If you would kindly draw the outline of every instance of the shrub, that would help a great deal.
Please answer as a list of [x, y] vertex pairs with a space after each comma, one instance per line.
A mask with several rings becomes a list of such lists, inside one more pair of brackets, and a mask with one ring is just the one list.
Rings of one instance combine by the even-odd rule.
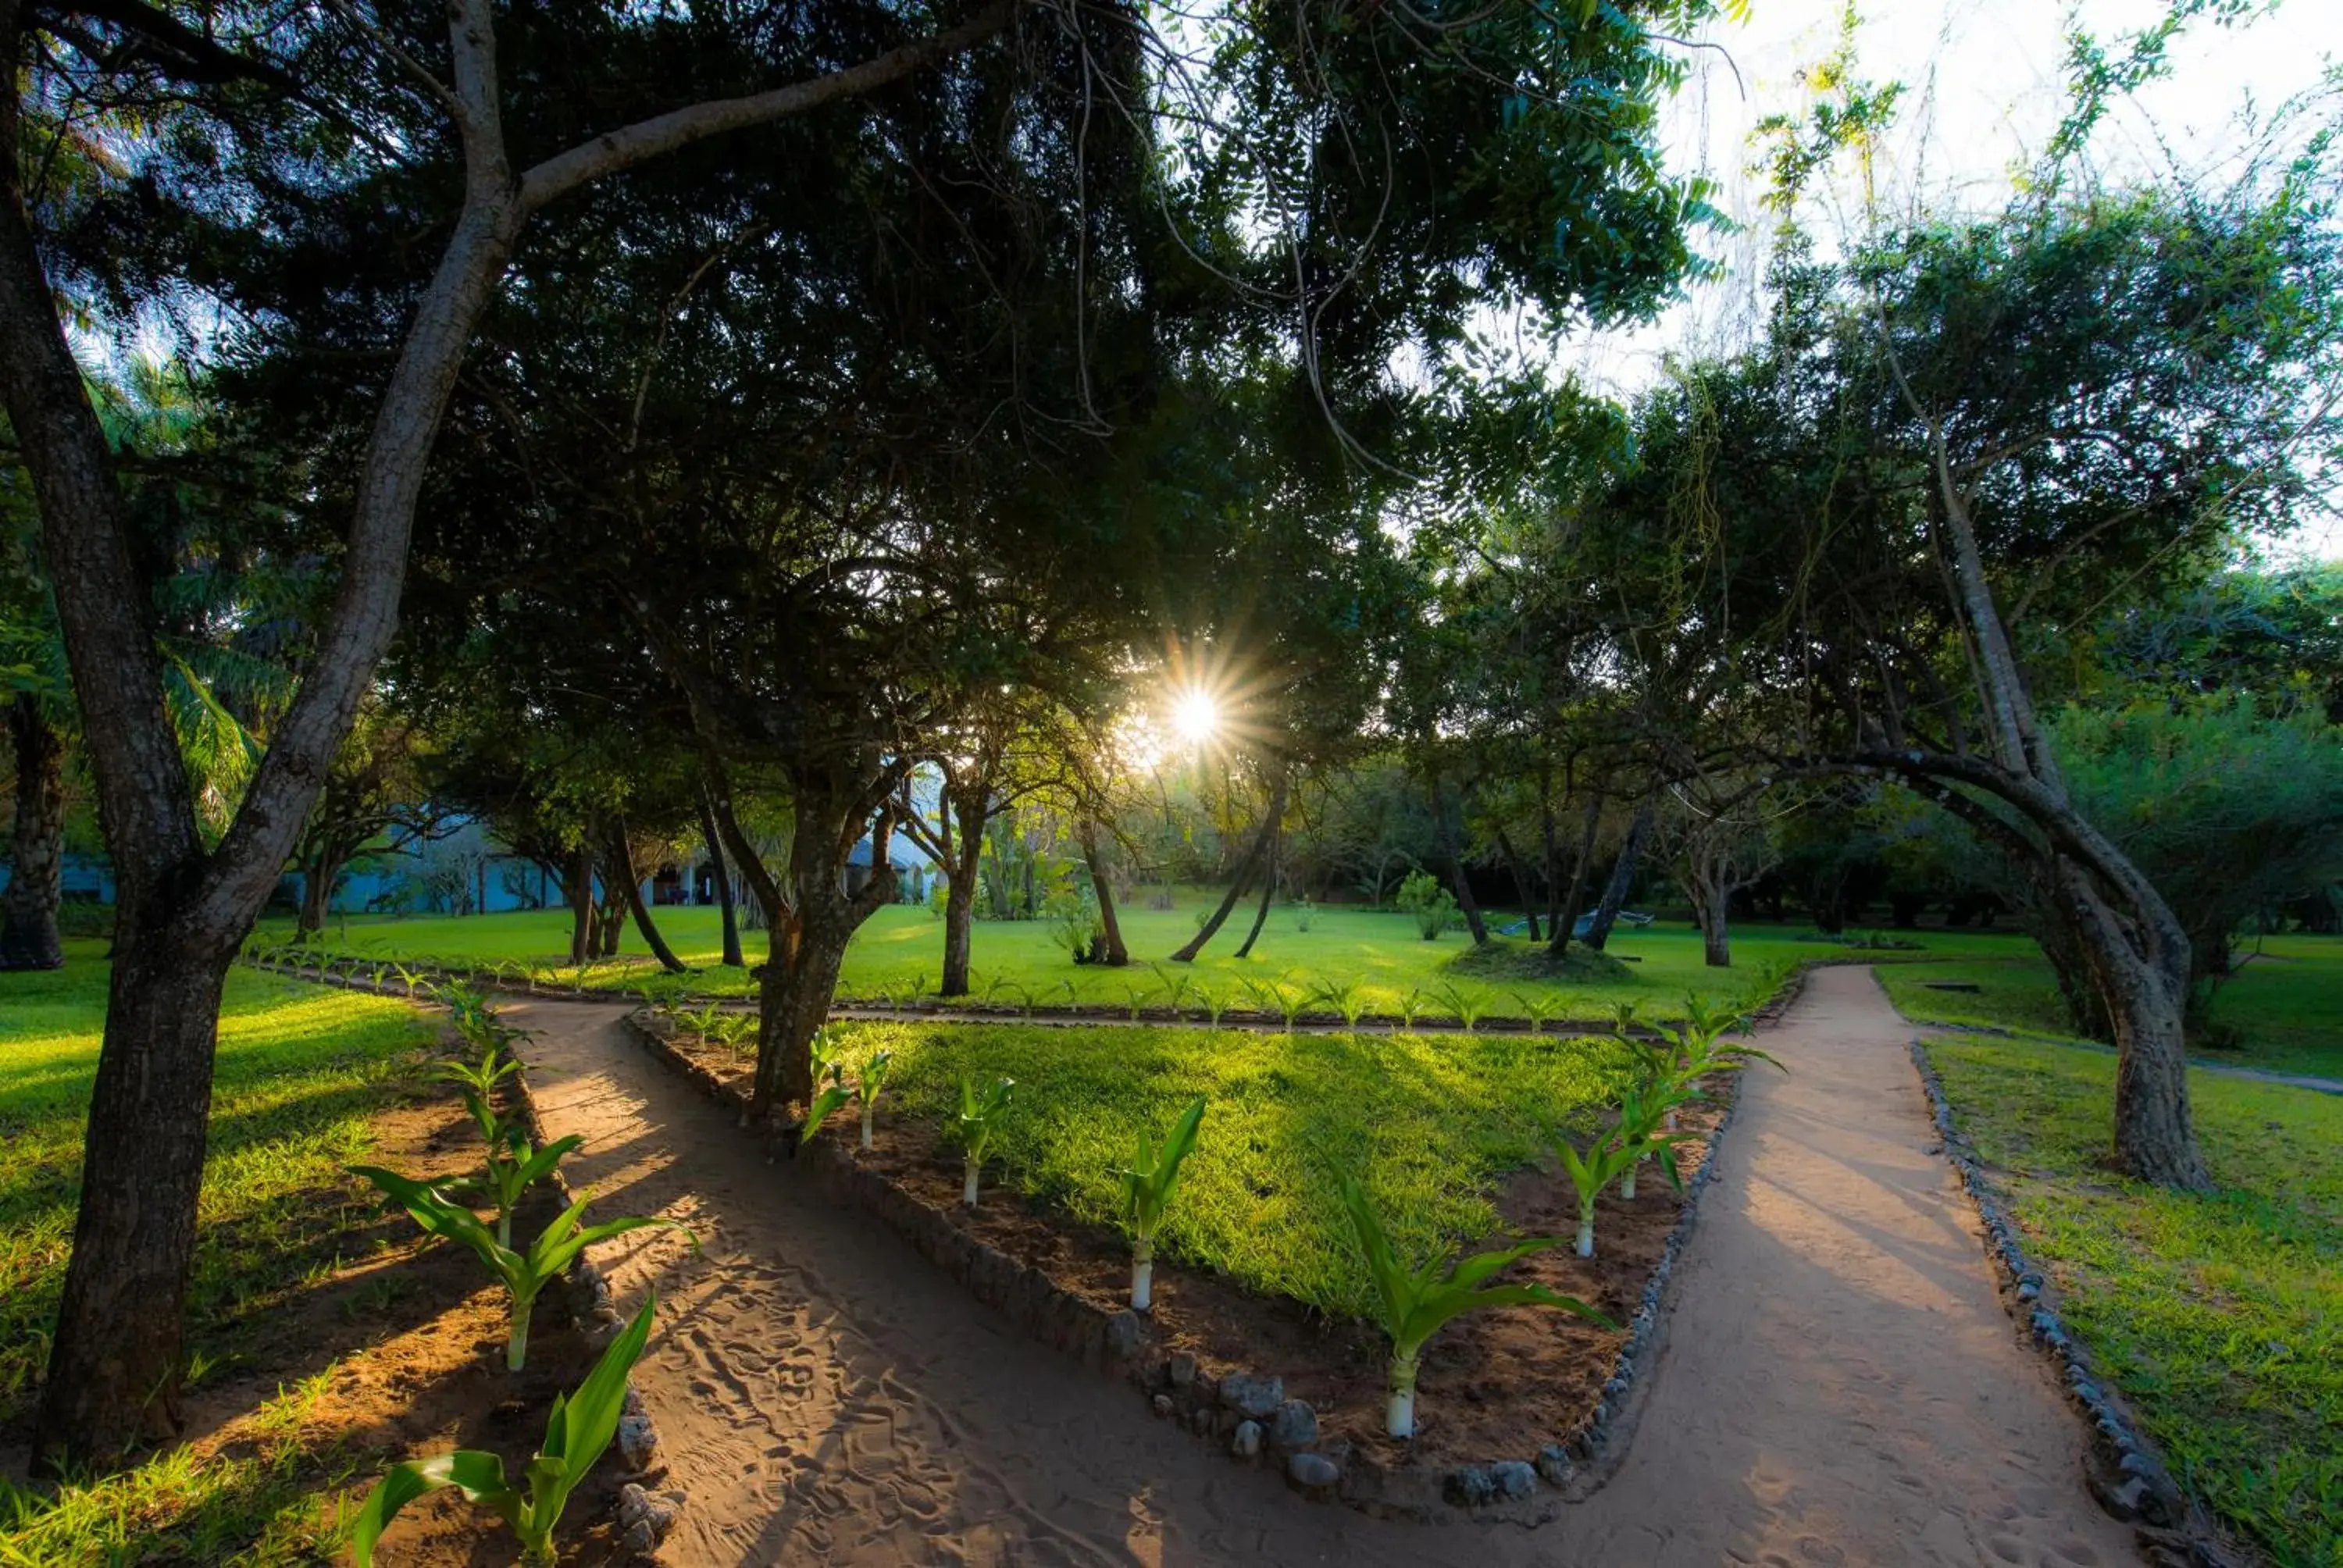
[[1400, 886], [1396, 900], [1398, 907], [1412, 916], [1423, 940], [1433, 940], [1451, 927], [1457, 907], [1453, 894], [1429, 872], [1419, 870], [1411, 872]]

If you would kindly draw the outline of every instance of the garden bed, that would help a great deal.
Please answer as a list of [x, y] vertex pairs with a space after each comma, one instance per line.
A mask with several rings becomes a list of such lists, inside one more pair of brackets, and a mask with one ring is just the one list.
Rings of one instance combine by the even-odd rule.
[[[1632, 1205], [1604, 1196], [1595, 1260], [1579, 1260], [1564, 1246], [1533, 1255], [1506, 1275], [1583, 1298], [1621, 1326], [1609, 1332], [1547, 1310], [1512, 1309], [1458, 1318], [1430, 1342], [1421, 1367], [1417, 1437], [1403, 1443], [1383, 1434], [1385, 1349], [1380, 1333], [1360, 1319], [1244, 1286], [1216, 1271], [1157, 1263], [1154, 1311], [1144, 1319], [1126, 1312], [1130, 1256], [1119, 1234], [990, 1180], [978, 1211], [962, 1205], [960, 1157], [941, 1144], [933, 1118], [893, 1111], [882, 1096], [875, 1151], [859, 1152], [851, 1115], [834, 1121], [798, 1159], [810, 1176], [832, 1181], [1028, 1330], [1097, 1362], [1112, 1362], [1151, 1397], [1157, 1412], [1225, 1450], [1240, 1448], [1248, 1397], [1261, 1426], [1258, 1462], [1287, 1464], [1297, 1451], [1323, 1456], [1340, 1476], [1327, 1490], [1373, 1512], [1427, 1518], [1453, 1509], [1533, 1520], [1600, 1483], [1607, 1433], [1657, 1314], [1658, 1281], [1682, 1237], [1688, 1203], [1649, 1170]], [[1568, 1236], [1576, 1227], [1576, 1196], [1562, 1177], [1532, 1168], [1504, 1176], [1493, 1199], [1503, 1233]], [[721, 1100], [744, 1106], [750, 1079], [748, 1057], [638, 1014], [634, 1027], [646, 1043]], [[1713, 1101], [1686, 1118], [1685, 1171], [1700, 1170], [1729, 1105]]]

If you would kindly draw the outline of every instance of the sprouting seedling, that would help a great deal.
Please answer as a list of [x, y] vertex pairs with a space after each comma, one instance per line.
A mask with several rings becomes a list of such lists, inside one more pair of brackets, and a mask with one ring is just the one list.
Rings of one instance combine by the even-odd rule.
[[1156, 980], [1169, 1015], [1175, 1022], [1183, 1017], [1185, 1000], [1194, 989], [1193, 976], [1169, 974], [1161, 964], [1151, 964], [1150, 969]]
[[1323, 1002], [1342, 1020], [1346, 1027], [1355, 1030], [1366, 1009], [1364, 994], [1359, 981], [1329, 981], [1319, 986], [1309, 998], [1311, 1003]]
[[1133, 982], [1126, 982], [1123, 987], [1126, 1011], [1129, 1020], [1135, 1023], [1142, 1020], [1148, 998], [1151, 993], [1151, 989]]
[[553, 1402], [544, 1440], [527, 1469], [525, 1488], [511, 1486], [498, 1454], [465, 1449], [394, 1466], [366, 1497], [352, 1524], [351, 1542], [355, 1568], [371, 1568], [375, 1549], [390, 1521], [407, 1503], [444, 1486], [456, 1486], [471, 1502], [489, 1509], [510, 1526], [520, 1540], [524, 1562], [550, 1564], [556, 1561], [554, 1533], [569, 1498], [613, 1442], [623, 1412], [629, 1372], [645, 1352], [657, 1297], [653, 1292], [626, 1328], [610, 1342], [578, 1390]]
[[1198, 1095], [1182, 1113], [1159, 1150], [1142, 1129], [1137, 1135], [1136, 1155], [1131, 1166], [1118, 1172], [1123, 1186], [1122, 1224], [1131, 1246], [1132, 1265], [1131, 1303], [1134, 1312], [1151, 1311], [1153, 1242], [1182, 1165], [1194, 1145], [1206, 1107], [1205, 1098]]
[[404, 963], [394, 960], [391, 967], [401, 982], [408, 998], [412, 999], [417, 996], [424, 978], [420, 971]]
[[1061, 979], [1057, 985], [1063, 990], [1066, 999], [1065, 1005], [1070, 1011], [1079, 1010], [1079, 997], [1075, 985], [1071, 980]]
[[1199, 994], [1209, 1025], [1216, 1029], [1220, 1026], [1223, 1016], [1228, 1010], [1229, 1000], [1225, 992], [1200, 988]]
[[874, 1148], [874, 1114], [876, 1102], [883, 1091], [892, 1060], [891, 1051], [881, 1050], [874, 1052], [864, 1060], [858, 1077], [856, 1091], [860, 1111], [860, 1148], [867, 1151]]
[[1579, 1198], [1579, 1220], [1575, 1241], [1575, 1253], [1582, 1258], [1594, 1257], [1596, 1202], [1602, 1191], [1614, 1181], [1628, 1176], [1648, 1151], [1623, 1146], [1613, 1139], [1598, 1140], [1583, 1153], [1566, 1138], [1549, 1130], [1548, 1140]]
[[811, 1080], [818, 1084], [826, 1079], [836, 1081], [842, 1077], [843, 1058], [841, 1035], [834, 1027], [824, 1023], [814, 1030], [808, 1043]]
[[1467, 1032], [1474, 1030], [1486, 1007], [1485, 1000], [1477, 993], [1451, 981], [1439, 988], [1438, 998]]
[[1400, 1010], [1403, 1027], [1412, 1031], [1415, 1027], [1418, 1018], [1422, 1016], [1426, 998], [1423, 990], [1420, 987], [1410, 989], [1401, 1000]]
[[1413, 1436], [1415, 1392], [1422, 1348], [1443, 1324], [1466, 1312], [1484, 1308], [1538, 1305], [1562, 1310], [1608, 1329], [1615, 1326], [1585, 1302], [1534, 1283], [1487, 1284], [1493, 1276], [1523, 1258], [1559, 1244], [1557, 1238], [1533, 1238], [1504, 1250], [1479, 1253], [1452, 1263], [1438, 1259], [1413, 1270], [1400, 1261], [1369, 1200], [1354, 1178], [1344, 1176], [1341, 1191], [1366, 1260], [1374, 1292], [1374, 1316], [1392, 1343], [1385, 1431], [1395, 1439]]
[[1700, 1097], [1698, 1090], [1674, 1081], [1652, 1088], [1630, 1087], [1623, 1097], [1619, 1122], [1614, 1141], [1635, 1156], [1619, 1180], [1619, 1195], [1623, 1201], [1633, 1201], [1636, 1193], [1636, 1173], [1644, 1159], [1656, 1156], [1672, 1188], [1682, 1191], [1682, 1179], [1675, 1158], [1675, 1145], [1686, 1138], [1674, 1131], [1674, 1119], [1678, 1107]]
[[972, 1078], [964, 1078], [960, 1084], [960, 1109], [952, 1131], [964, 1153], [963, 1202], [971, 1209], [978, 1205], [980, 1170], [1014, 1094], [1015, 1081], [1004, 1077], [996, 1080], [980, 1092]]
[[469, 1249], [507, 1288], [510, 1309], [508, 1342], [508, 1368], [517, 1372], [524, 1367], [529, 1322], [534, 1302], [546, 1284], [559, 1274], [585, 1248], [605, 1239], [652, 1225], [689, 1231], [676, 1221], [649, 1217], [626, 1217], [587, 1227], [580, 1221], [588, 1198], [580, 1195], [564, 1212], [549, 1222], [524, 1254], [498, 1241], [470, 1210], [450, 1201], [431, 1185], [377, 1167], [350, 1166], [350, 1171], [374, 1184], [407, 1212], [425, 1232], [456, 1241]]
[[1550, 1023], [1562, 1014], [1566, 1006], [1564, 1000], [1550, 993], [1529, 991], [1515, 991], [1513, 996], [1533, 1033], [1544, 1032]]
[[798, 1130], [799, 1146], [809, 1143], [830, 1116], [851, 1101], [853, 1095], [842, 1081], [842, 1075], [833, 1068], [830, 1081], [810, 1101], [807, 1114]]

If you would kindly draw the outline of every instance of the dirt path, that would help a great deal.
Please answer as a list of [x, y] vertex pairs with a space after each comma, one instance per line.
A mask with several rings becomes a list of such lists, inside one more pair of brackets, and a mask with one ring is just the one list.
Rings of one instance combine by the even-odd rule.
[[667, 1233], [624, 1238], [602, 1253], [623, 1293], [656, 1282], [666, 1302], [659, 1337], [639, 1381], [689, 1503], [669, 1555], [677, 1563], [1214, 1563], [1472, 1564], [2120, 1563], [2133, 1561], [2127, 1533], [2095, 1509], [2081, 1483], [2082, 1432], [1996, 1302], [1970, 1214], [1931, 1142], [1899, 1020], [1866, 970], [1825, 968], [1765, 1043], [1794, 1072], [1755, 1074], [1675, 1287], [1679, 1300], [1626, 1460], [1610, 1485], [1545, 1529], [1423, 1528], [1373, 1522], [1339, 1506], [1311, 1506], [1150, 1416], [1135, 1393], [1016, 1336], [888, 1233], [792, 1186], [719, 1111], [628, 1042], [608, 1009], [547, 1002], [514, 1010], [545, 1034], [528, 1054], [548, 1127], [588, 1139], [576, 1169], [611, 1212], [664, 1211], [698, 1226], [706, 1251], [694, 1260]]

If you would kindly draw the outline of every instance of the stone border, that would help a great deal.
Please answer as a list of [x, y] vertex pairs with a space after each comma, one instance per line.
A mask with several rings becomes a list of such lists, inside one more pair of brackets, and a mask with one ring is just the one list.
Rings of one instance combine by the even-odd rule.
[[[1400, 1490], [1337, 1451], [1319, 1452], [1316, 1413], [1303, 1402], [1285, 1399], [1281, 1378], [1234, 1372], [1217, 1380], [1201, 1371], [1192, 1355], [1145, 1354], [1142, 1322], [1131, 1310], [1110, 1312], [960, 1229], [834, 1142], [793, 1151], [825, 1186], [875, 1215], [984, 1303], [1002, 1312], [1021, 1331], [1096, 1370], [1121, 1375], [1146, 1393], [1156, 1414], [1221, 1443], [1240, 1462], [1280, 1461], [1289, 1485], [1313, 1500], [1338, 1499], [1373, 1516], [1433, 1522], [1451, 1517], [1450, 1506], [1478, 1518], [1544, 1524], [1557, 1515], [1555, 1504], [1582, 1501], [1606, 1482], [1622, 1459], [1647, 1383], [1638, 1370], [1654, 1358], [1674, 1266], [1698, 1219], [1700, 1197], [1716, 1176], [1718, 1153], [1741, 1101], [1737, 1086], [1708, 1142], [1594, 1411], [1586, 1424], [1528, 1459], [1503, 1459], [1461, 1467]], [[626, 1030], [649, 1054], [748, 1123], [740, 1092], [680, 1050], [643, 1009], [624, 1018]], [[1801, 966], [1760, 1013], [1774, 1017], [1795, 1000], [1811, 966]], [[1531, 1511], [1543, 1484], [1555, 1494]]]
[[[671, 1486], [656, 1494], [647, 1488], [670, 1477], [659, 1458], [659, 1439], [650, 1416], [630, 1379], [616, 1438], [621, 1460], [632, 1478], [620, 1487], [615, 1511], [621, 1543], [642, 1560], [654, 1562], [687, 1499], [682, 1488]], [[625, 1323], [605, 1273], [582, 1250], [567, 1272], [573, 1312], [591, 1324], [590, 1337], [606, 1344]], [[268, 972], [425, 1006], [432, 1001], [338, 972], [328, 976], [246, 960], [250, 966]], [[522, 1070], [512, 1077], [521, 1119], [534, 1147], [549, 1141], [523, 1060]], [[558, 1165], [548, 1176], [565, 1211], [579, 1196]]]
[[2160, 1562], [2180, 1562], [2209, 1568], [2227, 1568], [2232, 1560], [2222, 1550], [2212, 1524], [2177, 1486], [2153, 1441], [2141, 1432], [2122, 1396], [2105, 1383], [2087, 1348], [2074, 1337], [2057, 1308], [2055, 1285], [2027, 1254], [1971, 1141], [1958, 1130], [1948, 1097], [1922, 1039], [1909, 1042], [1910, 1058], [1928, 1100], [1941, 1152], [1954, 1168], [1983, 1225], [1986, 1252], [1999, 1267], [2006, 1305], [2035, 1345], [2057, 1368], [2064, 1392], [2092, 1426], [2087, 1479], [2095, 1499], [2113, 1518], [2137, 1525], [2143, 1543]]

